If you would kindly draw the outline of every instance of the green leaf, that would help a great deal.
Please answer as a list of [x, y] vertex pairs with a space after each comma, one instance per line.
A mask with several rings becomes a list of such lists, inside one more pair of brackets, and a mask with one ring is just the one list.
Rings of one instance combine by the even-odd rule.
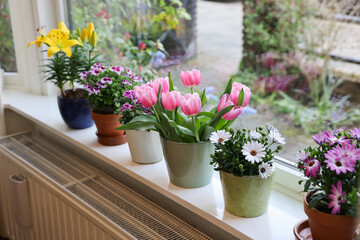
[[212, 133], [213, 131], [214, 133], [214, 128], [210, 126], [206, 125], [200, 138], [202, 142], [203, 141], [207, 141]]
[[228, 106], [222, 109], [214, 118], [210, 123], [209, 125], [213, 127], [217, 126], [216, 125], [222, 117], [225, 114], [231, 110], [231, 109], [235, 106], [232, 105]]
[[208, 117], [212, 119], [215, 117], [215, 114], [210, 112], [201, 112], [195, 116], [198, 116], [196, 117], [204, 116]]
[[170, 92], [174, 90], [173, 82], [172, 77], [170, 72], [168, 73], [169, 83], [169, 90]]
[[244, 94], [245, 96], [244, 91], [244, 89], [241, 89], [240, 93], [239, 93], [237, 106], [242, 106], [244, 99]]
[[177, 124], [182, 125], [184, 124], [185, 120], [185, 119], [182, 115], [182, 114], [178, 112], [179, 107], [177, 107], [175, 111], [175, 120]]
[[169, 124], [173, 127], [177, 129], [182, 133], [190, 136], [195, 136], [193, 132], [189, 129], [184, 127], [177, 124], [176, 123], [175, 121], [169, 121]]
[[226, 129], [230, 127], [236, 119], [236, 118], [232, 120], [229, 120], [226, 124], [222, 126], [223, 127], [218, 130], [221, 130]]
[[205, 89], [201, 92], [200, 96], [201, 102], [201, 106], [203, 107], [207, 101], [207, 98], [205, 93]]
[[214, 127], [214, 131], [218, 131], [218, 130], [222, 129], [222, 128], [227, 122], [228, 121], [222, 118], [220, 118], [220, 119], [216, 125]]
[[232, 89], [232, 83], [234, 82], [233, 77], [231, 77], [227, 84], [227, 85], [224, 92], [222, 93], [225, 94], [230, 94]]
[[193, 130], [198, 130], [200, 127], [200, 122], [198, 118], [196, 117], [194, 117], [195, 121], [195, 127], [196, 129]]
[[326, 197], [322, 194], [317, 194], [317, 195], [313, 197], [309, 203], [308, 208], [310, 209], [317, 206], [321, 201], [321, 200], [325, 198]]

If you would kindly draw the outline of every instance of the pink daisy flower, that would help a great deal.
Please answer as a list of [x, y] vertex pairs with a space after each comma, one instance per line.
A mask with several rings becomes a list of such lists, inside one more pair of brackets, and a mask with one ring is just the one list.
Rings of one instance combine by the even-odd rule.
[[299, 167], [299, 168], [303, 168], [305, 169], [305, 173], [304, 173], [306, 177], [311, 177], [316, 178], [320, 168], [321, 164], [317, 159], [311, 158], [309, 159], [305, 159], [304, 162], [305, 163], [304, 165]]
[[340, 145], [342, 146], [340, 147], [339, 145], [335, 147], [336, 150], [340, 152], [343, 156], [350, 156], [352, 161], [354, 162], [354, 165], [356, 165], [356, 161], [359, 160], [360, 160], [360, 149], [357, 149], [355, 145], [347, 144], [348, 143], [344, 143]]
[[346, 195], [346, 191], [342, 191], [342, 185], [340, 180], [339, 180], [336, 187], [332, 184], [331, 194], [328, 195], [328, 198], [332, 200], [328, 206], [328, 208], [333, 208], [331, 212], [331, 214], [335, 215], [340, 213], [341, 203], [345, 203], [347, 201], [342, 197]]
[[348, 132], [352, 138], [357, 140], [360, 141], [360, 128], [354, 128], [352, 129]]
[[355, 162], [353, 161], [351, 156], [347, 156], [342, 154], [341, 150], [335, 148], [335, 149], [330, 150], [326, 153], [324, 155], [326, 159], [324, 162], [327, 163], [327, 167], [332, 171], [336, 171], [336, 173], [338, 176], [341, 172], [345, 174], [347, 172], [352, 172], [356, 169], [354, 169]]
[[320, 133], [313, 136], [313, 140], [319, 145], [321, 145], [325, 143], [327, 139], [326, 135], [324, 133], [320, 132], [318, 132]]
[[326, 131], [323, 133], [325, 134], [327, 139], [326, 138], [326, 142], [329, 142], [330, 147], [331, 146], [336, 143], [342, 144], [340, 143], [346, 143], [350, 144], [351, 143], [351, 139], [346, 139], [346, 137], [343, 137], [345, 136], [339, 138], [332, 134]]

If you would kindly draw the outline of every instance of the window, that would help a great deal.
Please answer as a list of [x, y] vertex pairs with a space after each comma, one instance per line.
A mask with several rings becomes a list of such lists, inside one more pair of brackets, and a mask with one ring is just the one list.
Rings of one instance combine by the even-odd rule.
[[0, 67], [4, 69], [5, 72], [16, 72], [17, 70], [16, 61], [12, 31], [10, 19], [10, 13], [8, 4], [8, 0], [0, 0], [0, 40], [1, 44], [0, 49]]

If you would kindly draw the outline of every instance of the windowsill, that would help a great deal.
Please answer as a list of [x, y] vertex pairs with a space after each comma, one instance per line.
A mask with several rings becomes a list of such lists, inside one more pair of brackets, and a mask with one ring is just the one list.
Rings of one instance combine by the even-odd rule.
[[[28, 94], [19, 91], [9, 90], [5, 90], [3, 96], [3, 101], [6, 108], [14, 111], [58, 136], [70, 142], [80, 149], [84, 150], [98, 157], [115, 168], [130, 175], [147, 186], [173, 200], [202, 217], [228, 231], [235, 236], [242, 239], [290, 239], [294, 238], [293, 231], [293, 226], [301, 220], [307, 218], [304, 213], [300, 195], [296, 194], [297, 189], [291, 190], [277, 183], [282, 180], [289, 181], [295, 181], [293, 185], [297, 186], [296, 176], [291, 171], [287, 172], [285, 167], [279, 167], [279, 176], [272, 192], [268, 210], [264, 215], [254, 218], [241, 218], [233, 215], [224, 210], [224, 205], [219, 174], [215, 172], [211, 183], [204, 187], [196, 189], [186, 189], [177, 187], [169, 183], [165, 162], [164, 160], [155, 164], [147, 165], [136, 164], [131, 159], [127, 144], [113, 147], [104, 146], [99, 144], [95, 135], [96, 127], [80, 130], [74, 130], [67, 127], [61, 118], [56, 101], [56, 96], [43, 96]], [[287, 173], [288, 177], [282, 173]]]

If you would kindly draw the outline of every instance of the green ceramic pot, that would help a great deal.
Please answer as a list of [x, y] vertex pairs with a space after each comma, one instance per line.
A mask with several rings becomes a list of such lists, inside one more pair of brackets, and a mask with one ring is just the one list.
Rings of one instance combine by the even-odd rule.
[[274, 175], [274, 173], [266, 179], [264, 179], [259, 176], [245, 176], [239, 177], [227, 172], [220, 171], [220, 175], [225, 205], [225, 209], [232, 214], [243, 217], [256, 217], [261, 215], [265, 213], [268, 207], [268, 202], [270, 197]]
[[204, 142], [194, 143], [184, 143], [176, 142], [161, 138], [164, 156], [166, 163], [169, 176], [171, 183], [180, 187], [189, 188], [197, 188], [202, 187], [210, 183], [213, 173], [213, 168], [210, 164], [211, 159], [210, 156], [214, 151], [214, 147], [212, 143], [208, 141]]

